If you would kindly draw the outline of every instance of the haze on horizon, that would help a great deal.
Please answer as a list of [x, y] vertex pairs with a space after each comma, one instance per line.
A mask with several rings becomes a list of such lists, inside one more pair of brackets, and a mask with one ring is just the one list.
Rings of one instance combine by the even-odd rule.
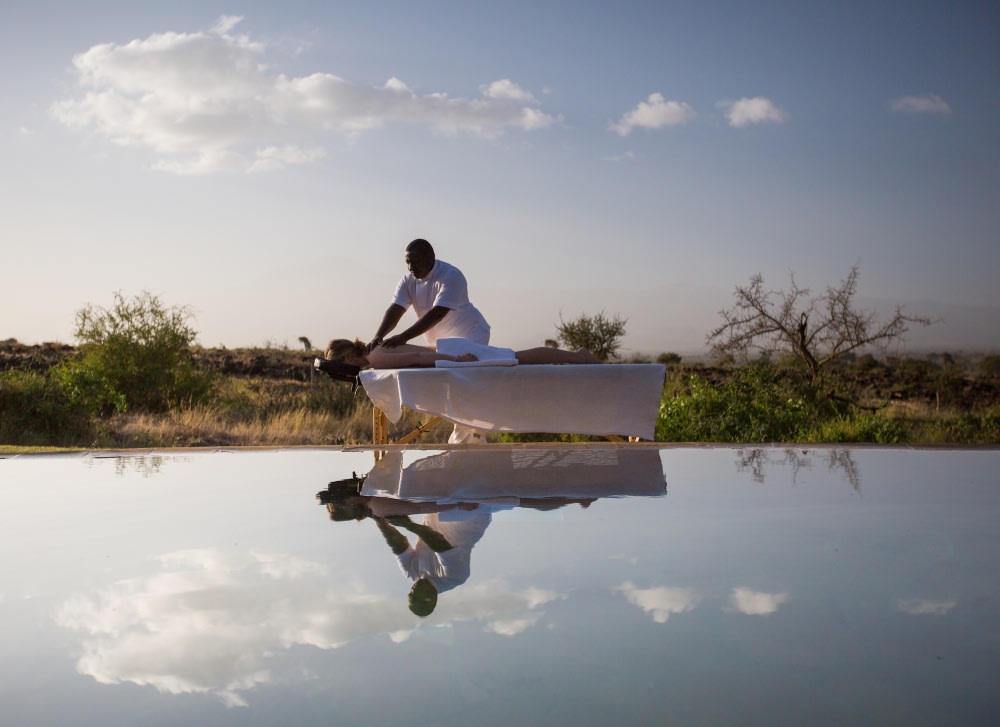
[[153, 292], [167, 305], [189, 306], [202, 345], [234, 347], [371, 335], [401, 273], [404, 244], [422, 236], [468, 276], [473, 300], [493, 325], [493, 343], [521, 347], [552, 338], [559, 319], [604, 311], [628, 318], [627, 351], [699, 351], [736, 285], [761, 272], [770, 288], [784, 289], [790, 274], [817, 293], [860, 265], [859, 305], [881, 310], [896, 305], [943, 321], [908, 336], [912, 348], [1000, 349], [1000, 96], [1000, 10], [991, 2], [855, 1], [826, 6], [787, 2], [568, 2], [503, 4], [264, 2], [143, 4], [100, 0], [88, 4], [13, 0], [0, 7], [0, 59], [4, 60], [0, 236], [4, 241], [4, 284], [0, 289], [0, 339], [71, 342], [74, 314], [87, 304], [109, 306], [114, 292]]

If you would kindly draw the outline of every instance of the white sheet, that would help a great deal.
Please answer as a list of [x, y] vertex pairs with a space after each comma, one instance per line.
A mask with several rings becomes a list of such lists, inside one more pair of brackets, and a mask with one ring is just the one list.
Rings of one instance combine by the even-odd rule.
[[374, 404], [394, 423], [402, 417], [402, 406], [442, 417], [460, 425], [483, 431], [637, 436], [649, 440], [653, 439], [666, 367], [658, 364], [612, 364], [608, 365], [527, 365], [473, 368], [368, 370], [360, 372], [359, 379]]
[[457, 356], [471, 352], [479, 358], [475, 361], [436, 361], [436, 368], [455, 368], [493, 366], [513, 366], [518, 364], [515, 353], [512, 349], [495, 347], [483, 344], [478, 344], [463, 338], [446, 338], [437, 340], [436, 347], [436, 352]]

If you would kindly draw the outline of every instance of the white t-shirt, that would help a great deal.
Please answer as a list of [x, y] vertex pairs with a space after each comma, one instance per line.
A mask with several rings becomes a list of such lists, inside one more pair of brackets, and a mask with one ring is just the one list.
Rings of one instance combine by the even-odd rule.
[[482, 537], [491, 521], [491, 509], [482, 508], [463, 514], [456, 520], [442, 520], [439, 513], [425, 515], [423, 523], [443, 536], [454, 547], [444, 552], [435, 552], [421, 539], [397, 556], [397, 560], [404, 573], [415, 582], [424, 577], [432, 582], [439, 594], [464, 583], [470, 577], [471, 563], [471, 550]]
[[436, 325], [423, 335], [432, 347], [439, 338], [462, 338], [484, 344], [489, 343], [490, 327], [480, 311], [469, 301], [466, 278], [459, 269], [441, 260], [436, 260], [433, 268], [426, 278], [418, 280], [409, 272], [402, 278], [396, 288], [393, 303], [408, 309], [411, 305], [420, 318], [435, 306], [442, 306], [450, 309], [447, 315]]

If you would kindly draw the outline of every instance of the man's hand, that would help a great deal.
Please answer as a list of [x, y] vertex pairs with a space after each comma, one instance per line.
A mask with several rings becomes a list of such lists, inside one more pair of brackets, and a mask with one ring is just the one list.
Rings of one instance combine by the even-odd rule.
[[382, 341], [381, 345], [387, 348], [393, 348], [407, 343], [409, 339], [402, 334], [398, 334]]
[[373, 339], [365, 346], [365, 354], [369, 353], [380, 345], [383, 345], [383, 337], [394, 329], [404, 314], [407, 309], [397, 304], [393, 303], [387, 309]]

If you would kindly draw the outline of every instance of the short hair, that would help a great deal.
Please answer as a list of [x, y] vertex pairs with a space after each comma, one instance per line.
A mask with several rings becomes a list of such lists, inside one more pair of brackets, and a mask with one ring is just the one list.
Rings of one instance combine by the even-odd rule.
[[418, 238], [409, 243], [406, 248], [407, 251], [415, 251], [423, 254], [427, 254], [434, 256], [434, 250], [431, 244], [426, 239]]
[[422, 618], [428, 616], [434, 611], [437, 601], [438, 594], [435, 586], [425, 575], [415, 582], [408, 595], [408, 606], [412, 613]]

